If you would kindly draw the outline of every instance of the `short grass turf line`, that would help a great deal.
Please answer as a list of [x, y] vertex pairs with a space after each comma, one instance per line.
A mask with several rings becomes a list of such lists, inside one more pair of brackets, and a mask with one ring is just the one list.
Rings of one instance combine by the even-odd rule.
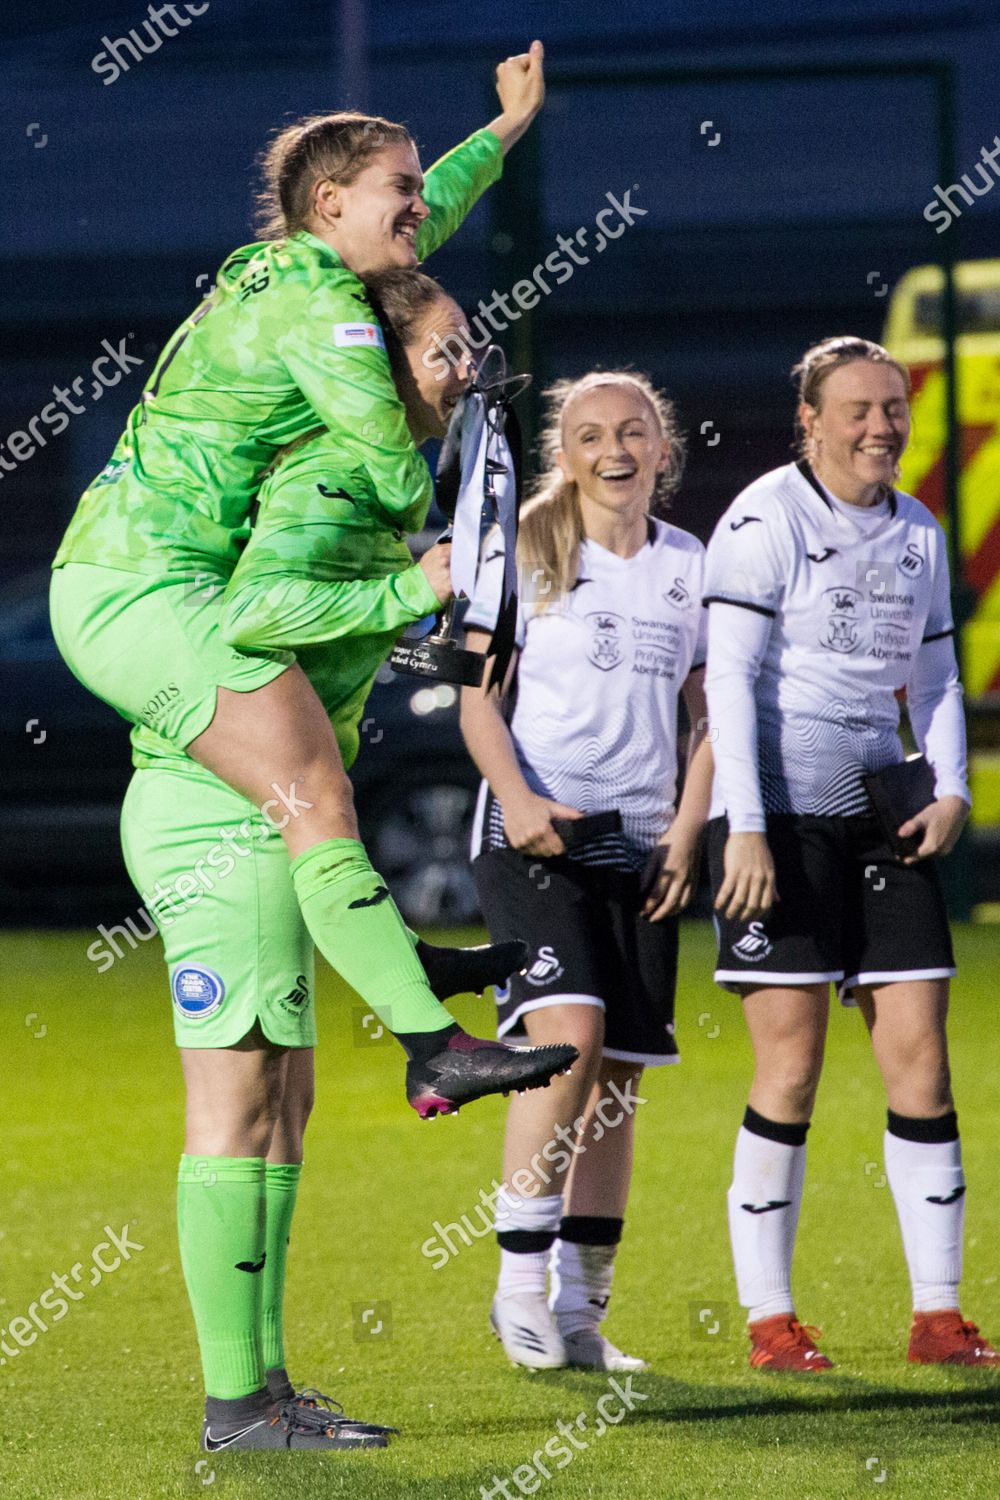
[[[654, 1362], [632, 1385], [647, 1398], [599, 1439], [592, 1430], [607, 1377], [566, 1371], [530, 1375], [510, 1369], [486, 1324], [496, 1256], [488, 1234], [457, 1247], [445, 1264], [420, 1249], [442, 1227], [470, 1216], [497, 1172], [503, 1105], [489, 1100], [425, 1125], [404, 1105], [400, 1054], [360, 1026], [356, 1001], [324, 967], [320, 984], [319, 1087], [292, 1247], [287, 1321], [292, 1376], [333, 1393], [354, 1413], [403, 1427], [389, 1451], [345, 1456], [200, 1455], [200, 1396], [194, 1336], [178, 1270], [173, 1193], [182, 1122], [181, 1091], [164, 978], [156, 944], [143, 944], [101, 975], [85, 955], [94, 933], [19, 934], [3, 937], [4, 1189], [0, 1202], [0, 1325], [6, 1327], [77, 1261], [83, 1298], [1, 1368], [0, 1490], [6, 1500], [126, 1500], [206, 1494], [228, 1497], [476, 1497], [503, 1478], [511, 1495], [680, 1497], [977, 1496], [996, 1491], [997, 1373], [910, 1367], [904, 1362], [910, 1303], [892, 1203], [881, 1173], [884, 1104], [859, 1015], [834, 1008], [827, 1065], [813, 1126], [795, 1284], [800, 1315], [819, 1324], [837, 1369], [827, 1377], [770, 1377], [751, 1373], [729, 1265], [725, 1212], [733, 1139], [744, 1105], [751, 1060], [736, 1002], [712, 986], [709, 928], [685, 925], [677, 1025], [684, 1065], [646, 1076], [638, 1122], [637, 1172], [609, 1328], [617, 1342]], [[960, 967], [951, 1022], [955, 1081], [970, 1183], [964, 1309], [995, 1339], [1000, 1337], [999, 1222], [995, 1144], [1000, 1078], [995, 1041], [996, 937], [987, 928], [956, 931]], [[88, 1285], [105, 1226], [144, 1248], [95, 1285]], [[587, 1442], [560, 1471], [544, 1446], [582, 1412]], [[468, 998], [456, 1007], [467, 1026], [489, 1028], [489, 1005]]]

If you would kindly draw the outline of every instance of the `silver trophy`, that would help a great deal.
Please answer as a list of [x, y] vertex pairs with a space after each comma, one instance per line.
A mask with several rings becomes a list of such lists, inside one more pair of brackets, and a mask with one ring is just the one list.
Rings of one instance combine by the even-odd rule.
[[[500, 613], [486, 655], [459, 647], [453, 635], [457, 598], [452, 598], [439, 612], [431, 632], [418, 640], [404, 636], [396, 643], [389, 660], [394, 671], [464, 686], [480, 686], [489, 656], [494, 658], [490, 685], [503, 678], [513, 648], [517, 606], [515, 549], [520, 477], [520, 427], [510, 403], [530, 382], [531, 376], [507, 376], [504, 353], [494, 345], [486, 351], [467, 390], [452, 413], [438, 461], [435, 485], [437, 505], [450, 522], [438, 541], [453, 542], [457, 527], [462, 531], [463, 557], [472, 545], [476, 559], [483, 512], [501, 526], [505, 549], [504, 585]], [[453, 569], [458, 591], [471, 595], [474, 578], [468, 578], [468, 567], [459, 568], [463, 580], [457, 579], [454, 555]]]

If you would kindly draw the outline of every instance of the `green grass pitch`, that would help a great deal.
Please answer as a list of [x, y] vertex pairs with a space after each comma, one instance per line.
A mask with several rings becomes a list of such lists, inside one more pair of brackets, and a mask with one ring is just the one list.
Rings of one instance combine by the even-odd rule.
[[[653, 1370], [633, 1379], [634, 1411], [597, 1437], [597, 1401], [608, 1389], [606, 1375], [561, 1371], [532, 1375], [510, 1369], [486, 1325], [496, 1257], [490, 1236], [474, 1240], [438, 1269], [420, 1246], [441, 1226], [470, 1214], [497, 1171], [503, 1105], [481, 1102], [454, 1118], [423, 1124], [404, 1106], [400, 1054], [359, 1026], [358, 1004], [325, 968], [321, 977], [319, 1087], [291, 1252], [287, 1319], [292, 1377], [338, 1395], [351, 1411], [404, 1429], [388, 1451], [354, 1455], [199, 1455], [201, 1393], [194, 1336], [181, 1281], [175, 1237], [173, 1183], [181, 1138], [181, 1087], [157, 942], [146, 942], [101, 975], [84, 955], [94, 933], [15, 934], [2, 939], [4, 1168], [0, 1215], [0, 1325], [8, 1328], [58, 1275], [91, 1261], [108, 1227], [143, 1248], [93, 1286], [82, 1273], [83, 1296], [31, 1343], [29, 1324], [15, 1324], [27, 1346], [0, 1366], [0, 1491], [7, 1500], [127, 1500], [188, 1496], [472, 1499], [504, 1478], [512, 1495], [695, 1500], [699, 1497], [959, 1497], [997, 1493], [1000, 1372], [913, 1368], [904, 1361], [910, 1307], [903, 1258], [880, 1157], [885, 1105], [858, 1015], [837, 1008], [813, 1130], [795, 1280], [800, 1315], [820, 1325], [836, 1370], [828, 1376], [772, 1377], [751, 1372], [731, 1274], [724, 1208], [733, 1141], [744, 1103], [751, 1062], [737, 1002], [712, 986], [709, 928], [685, 926], [677, 1021], [684, 1065], [648, 1075], [639, 1112], [635, 1183], [608, 1330], [621, 1345], [650, 1359]], [[969, 1183], [964, 1311], [1000, 1339], [1000, 1201], [995, 1140], [1000, 1098], [996, 1035], [997, 943], [994, 931], [958, 930], [960, 970], [951, 1016], [954, 1071]], [[572, 1462], [539, 1450], [583, 1413]], [[489, 1027], [489, 1005], [468, 998], [456, 1007], [467, 1026]]]

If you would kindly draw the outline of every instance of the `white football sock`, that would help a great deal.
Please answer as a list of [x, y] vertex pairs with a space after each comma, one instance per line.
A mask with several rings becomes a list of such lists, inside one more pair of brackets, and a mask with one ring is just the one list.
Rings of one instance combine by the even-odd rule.
[[550, 1304], [556, 1316], [560, 1332], [565, 1336], [583, 1329], [596, 1329], [607, 1315], [618, 1245], [596, 1245], [571, 1242], [560, 1239], [555, 1240], [551, 1254], [552, 1279]]
[[938, 1142], [917, 1141], [901, 1138], [887, 1129], [883, 1140], [886, 1171], [896, 1206], [912, 1288], [914, 1310], [927, 1311], [957, 1307], [961, 1273], [965, 1198], [960, 1139]]
[[790, 1287], [791, 1264], [802, 1194], [806, 1155], [805, 1145], [790, 1145], [753, 1132], [742, 1125], [738, 1133], [735, 1152], [733, 1181], [728, 1193], [729, 1226], [740, 1304], [748, 1309], [748, 1321], [752, 1322], [782, 1313], [795, 1312]]
[[[497, 1197], [495, 1209], [495, 1227], [499, 1236], [518, 1231], [554, 1236], [561, 1222], [563, 1201], [561, 1194], [526, 1198], [511, 1194], [505, 1187]], [[514, 1250], [501, 1246], [497, 1291], [500, 1296], [523, 1292], [545, 1292], [551, 1244], [551, 1240], [542, 1249], [528, 1251]]]

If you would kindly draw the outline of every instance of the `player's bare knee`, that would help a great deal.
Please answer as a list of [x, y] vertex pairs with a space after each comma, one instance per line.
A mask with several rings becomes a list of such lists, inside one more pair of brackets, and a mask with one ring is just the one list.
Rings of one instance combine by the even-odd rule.
[[954, 1102], [950, 1089], [936, 1090], [924, 1090], [916, 1089], [907, 1081], [902, 1081], [894, 1090], [887, 1090], [887, 1105], [894, 1113], [909, 1119], [920, 1120], [936, 1119], [954, 1110]]
[[255, 1158], [265, 1158], [269, 1155], [273, 1143], [275, 1124], [274, 1120], [266, 1120], [258, 1123], [245, 1134], [245, 1155]]
[[280, 1116], [281, 1107], [280, 1092], [269, 1091], [265, 1094], [247, 1102], [243, 1115], [243, 1131], [262, 1143], [269, 1149], [273, 1133]]
[[908, 1079], [919, 1089], [933, 1088], [940, 1085], [942, 1081], [947, 1085], [950, 1070], [946, 1045], [942, 1037], [933, 1034], [902, 1039], [889, 1048], [883, 1048], [881, 1063], [883, 1072], [901, 1080]]
[[603, 1027], [591, 1029], [581, 1029], [575, 1036], [571, 1032], [566, 1039], [570, 1044], [575, 1046], [580, 1054], [578, 1062], [574, 1067], [586, 1072], [593, 1082], [599, 1075], [602, 1063], [604, 1036]]
[[613, 1058], [602, 1058], [599, 1077], [601, 1083], [610, 1085], [613, 1081], [619, 1089], [637, 1088], [644, 1071], [643, 1064]]
[[293, 1150], [300, 1158], [304, 1133], [316, 1099], [311, 1054], [307, 1051], [292, 1050], [285, 1054], [282, 1088], [278, 1105], [276, 1134], [280, 1136], [284, 1147]]
[[954, 1107], [948, 1063], [935, 1049], [928, 1048], [923, 1051], [913, 1050], [894, 1060], [891, 1068], [883, 1067], [889, 1107], [895, 1112], [913, 1118], [931, 1118], [947, 1112]]
[[295, 1138], [300, 1149], [307, 1124], [313, 1110], [315, 1099], [314, 1089], [311, 1085], [297, 1088], [293, 1096], [286, 1098], [282, 1111], [282, 1122], [287, 1134]]
[[270, 1151], [275, 1127], [274, 1118], [266, 1111], [248, 1111], [244, 1108], [231, 1111], [217, 1110], [209, 1120], [199, 1118], [189, 1123], [185, 1144], [185, 1152], [190, 1155], [210, 1157], [266, 1157]]
[[324, 758], [304, 767], [296, 782], [297, 798], [296, 816], [309, 822], [339, 822], [356, 820], [353, 787], [343, 768]]
[[818, 1086], [821, 1061], [809, 1057], [774, 1059], [765, 1071], [758, 1070], [754, 1080], [774, 1103], [770, 1106], [775, 1117], [781, 1120], [797, 1120], [810, 1117]]

